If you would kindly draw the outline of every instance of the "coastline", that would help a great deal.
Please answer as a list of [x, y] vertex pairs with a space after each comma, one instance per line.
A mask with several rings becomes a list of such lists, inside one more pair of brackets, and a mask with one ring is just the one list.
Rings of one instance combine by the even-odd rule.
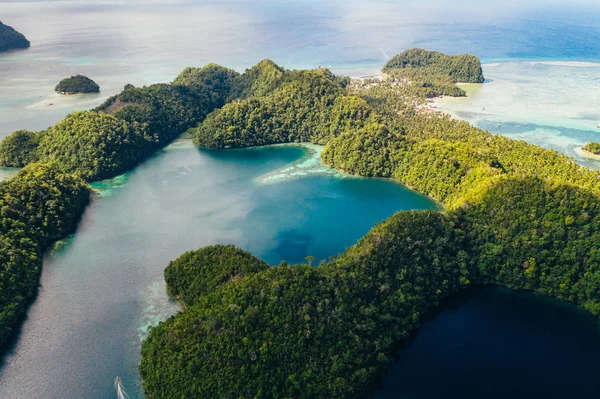
[[595, 154], [591, 152], [586, 150], [582, 147], [577, 149], [577, 151], [581, 156], [589, 159], [600, 160], [600, 156], [599, 154]]
[[16, 175], [21, 168], [5, 167], [0, 167], [0, 182], [8, 179]]
[[[435, 99], [437, 98], [433, 98], [431, 99], [427, 99], [426, 102], [427, 104], [424, 105], [424, 111], [425, 113], [430, 112], [437, 114], [441, 113], [441, 112], [433, 108], [427, 108], [428, 103], [429, 104], [435, 104]], [[299, 143], [288, 143], [284, 144], [279, 144], [282, 145], [294, 145], [303, 146]], [[179, 143], [177, 144], [185, 145], [189, 145], [189, 141], [188, 139], [186, 143]], [[313, 160], [318, 159], [314, 156], [310, 157], [309, 155], [308, 159], [312, 159]], [[369, 176], [362, 176], [366, 178], [372, 178]], [[420, 190], [422, 194], [427, 195], [422, 192], [424, 190]], [[399, 182], [398, 183], [404, 186], [405, 185]], [[179, 145], [174, 145], [175, 148]], [[296, 173], [291, 174], [295, 176]], [[444, 98], [442, 97], [437, 97], [440, 98]], [[312, 154], [315, 155], [317, 154]], [[302, 161], [301, 164], [303, 163]]]
[[[519, 125], [538, 125], [539, 127], [568, 129], [599, 133], [600, 115], [592, 104], [597, 104], [600, 98], [585, 82], [597, 79], [600, 75], [600, 64], [578, 60], [560, 59], [541, 59], [531, 60], [518, 58], [509, 60], [500, 60], [496, 63], [482, 62], [483, 69], [486, 79], [483, 85], [456, 84], [466, 92], [469, 101], [459, 102], [452, 98], [435, 99], [437, 107], [445, 113], [460, 115], [460, 119], [475, 124], [482, 122], [487, 126], [492, 126], [491, 122], [513, 123]], [[561, 134], [546, 145], [557, 144], [553, 149], [572, 154], [574, 147], [579, 147], [582, 140], [593, 141], [587, 138], [582, 139], [580, 133], [574, 132], [568, 135]], [[574, 138], [566, 152], [559, 142]], [[540, 144], [539, 140], [531, 137], [533, 144]], [[519, 129], [518, 133], [525, 133], [525, 129]], [[562, 93], [562, 97], [558, 100], [557, 93]]]

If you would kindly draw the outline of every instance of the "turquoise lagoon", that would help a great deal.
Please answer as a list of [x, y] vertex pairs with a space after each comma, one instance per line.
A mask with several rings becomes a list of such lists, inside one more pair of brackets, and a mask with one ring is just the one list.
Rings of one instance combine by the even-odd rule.
[[319, 161], [320, 147], [279, 146], [226, 151], [200, 150], [184, 139], [175, 143], [149, 160], [131, 173], [93, 185], [96, 193], [80, 224], [77, 233], [49, 255], [44, 265], [39, 296], [30, 309], [22, 330], [5, 356], [0, 372], [0, 392], [8, 398], [114, 398], [114, 376], [121, 376], [131, 397], [141, 397], [140, 381], [137, 372], [140, 344], [149, 325], [154, 325], [175, 313], [180, 307], [167, 296], [163, 276], [165, 265], [185, 251], [216, 243], [234, 243], [275, 265], [284, 260], [301, 263], [309, 254], [320, 260], [343, 251], [367, 232], [372, 226], [400, 210], [417, 209], [434, 209], [438, 206], [430, 199], [389, 181], [349, 177], [322, 166]]

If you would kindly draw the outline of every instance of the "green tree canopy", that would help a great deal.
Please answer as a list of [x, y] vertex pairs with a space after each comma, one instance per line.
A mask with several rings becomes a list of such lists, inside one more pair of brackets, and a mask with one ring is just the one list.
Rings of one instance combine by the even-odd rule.
[[190, 270], [180, 274], [168, 271], [167, 283], [178, 291], [187, 309], [153, 328], [143, 345], [140, 368], [146, 393], [151, 397], [282, 398], [353, 398], [362, 396], [384, 372], [398, 344], [415, 332], [423, 316], [446, 297], [474, 285], [499, 284], [515, 289], [531, 290], [572, 302], [600, 317], [600, 221], [600, 174], [580, 166], [563, 154], [499, 136], [423, 108], [426, 98], [440, 89], [453, 93], [459, 74], [470, 74], [480, 65], [467, 56], [452, 58], [416, 50], [395, 58], [403, 73], [384, 80], [343, 85], [323, 71], [286, 72], [273, 90], [232, 103], [211, 114], [198, 128], [195, 139], [201, 145], [224, 148], [296, 141], [326, 142], [321, 160], [330, 166], [359, 176], [392, 178], [440, 201], [445, 211], [400, 212], [373, 228], [363, 239], [329, 263], [315, 267], [282, 265], [246, 274], [241, 278], [212, 280], [213, 270], [235, 263], [244, 265], [248, 259], [238, 260], [237, 252], [220, 252], [217, 258], [203, 257], [199, 273], [189, 254], [177, 260], [177, 270]]
[[131, 124], [108, 114], [91, 111], [73, 113], [53, 127], [44, 132], [37, 150], [39, 162], [54, 162], [64, 171], [78, 174], [88, 181], [99, 180], [123, 173], [139, 163], [141, 159], [147, 156], [152, 147], [152, 140], [146, 133], [144, 126], [136, 123]]
[[100, 91], [100, 87], [91, 79], [85, 76], [81, 75], [76, 75], [64, 79], [55, 87], [55, 91], [61, 94], [96, 93]]
[[16, 49], [22, 49], [30, 47], [30, 43], [23, 34], [19, 33], [13, 28], [0, 22], [0, 52], [3, 52]]
[[38, 148], [43, 132], [38, 133], [25, 130], [18, 130], [0, 142], [0, 164], [4, 166], [13, 167], [22, 167], [38, 160], [37, 148]]
[[596, 155], [600, 155], [600, 144], [595, 142], [590, 142], [583, 147], [584, 150]]
[[435, 71], [449, 76], [453, 82], [474, 83], [483, 83], [484, 81], [480, 60], [476, 56], [467, 54], [457, 55], [448, 55], [438, 52], [415, 48], [403, 52], [391, 58], [386, 64], [382, 70], [387, 73], [396, 70], [407, 69], [427, 71]]
[[64, 174], [56, 167], [45, 164], [32, 164], [23, 169], [14, 177], [6, 181], [0, 182], [0, 347], [4, 344], [23, 316], [27, 305], [37, 293], [38, 280], [44, 252], [51, 243], [73, 232], [81, 215], [89, 201], [90, 193], [89, 189], [81, 179], [72, 175]]
[[246, 275], [266, 270], [269, 266], [264, 262], [252, 256], [249, 252], [243, 251], [231, 245], [214, 245], [195, 251], [188, 251], [169, 264], [165, 271], [165, 276], [170, 292], [187, 304], [193, 304], [202, 297], [207, 295], [226, 282], [243, 279]]

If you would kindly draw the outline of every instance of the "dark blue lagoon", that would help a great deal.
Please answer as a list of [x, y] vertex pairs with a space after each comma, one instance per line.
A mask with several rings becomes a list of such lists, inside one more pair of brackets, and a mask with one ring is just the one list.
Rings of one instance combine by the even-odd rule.
[[472, 290], [450, 300], [437, 312], [424, 322], [417, 336], [402, 349], [371, 399], [485, 398], [489, 399], [512, 398], [516, 399], [551, 398], [561, 399], [566, 398], [591, 399], [598, 398], [600, 391], [600, 322], [592, 315], [576, 307], [532, 293], [510, 291], [505, 288], [487, 287]]

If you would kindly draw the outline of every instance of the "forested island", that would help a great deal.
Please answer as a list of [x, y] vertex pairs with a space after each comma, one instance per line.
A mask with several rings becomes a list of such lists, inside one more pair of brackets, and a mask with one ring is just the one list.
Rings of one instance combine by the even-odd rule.
[[448, 55], [438, 52], [421, 49], [410, 49], [391, 58], [382, 69], [383, 73], [392, 78], [405, 83], [410, 82], [410, 86], [418, 88], [421, 92], [425, 92], [427, 97], [443, 96], [466, 96], [465, 91], [456, 86], [456, 83], [484, 83], [484, 78], [480, 61], [477, 57], [468, 54], [456, 55]]
[[19, 33], [13, 27], [3, 24], [0, 20], [0, 53], [5, 52], [10, 50], [30, 48], [30, 43], [23, 34]]
[[600, 159], [600, 144], [595, 142], [590, 142], [583, 147], [581, 148], [585, 155], [587, 155], [596, 159]]
[[[249, 253], [232, 246], [218, 245], [187, 252], [164, 270], [169, 291], [185, 305], [185, 310], [152, 328], [142, 347], [140, 370], [148, 397], [165, 399], [186, 397], [235, 398], [355, 398], [365, 393], [381, 377], [399, 344], [415, 333], [424, 315], [447, 297], [476, 285], [497, 284], [514, 289], [534, 291], [578, 305], [600, 317], [600, 173], [582, 167], [561, 153], [499, 136], [422, 108], [429, 97], [447, 89], [453, 96], [461, 93], [450, 88], [461, 80], [484, 81], [475, 56], [446, 56], [422, 50], [410, 50], [392, 59], [385, 68], [385, 80], [360, 82], [337, 76], [325, 69], [289, 71], [266, 59], [242, 74], [217, 65], [186, 69], [171, 83], [139, 88], [129, 86], [95, 110], [75, 113], [43, 132], [18, 131], [0, 143], [0, 164], [20, 167], [37, 161], [0, 187], [26, 187], [17, 200], [6, 199], [18, 210], [37, 210], [37, 185], [25, 186], [40, 170], [51, 170], [47, 187], [59, 184], [70, 205], [55, 209], [73, 209], [56, 217], [65, 227], [47, 238], [33, 235], [27, 240], [40, 248], [73, 228], [87, 196], [83, 182], [114, 176], [132, 167], [188, 130], [197, 145], [220, 149], [306, 141], [326, 145], [321, 157], [325, 164], [354, 175], [390, 178], [440, 201], [445, 210], [400, 212], [380, 224], [347, 251], [318, 266], [285, 264], [270, 267]], [[37, 284], [41, 254], [36, 251], [31, 264], [17, 263], [2, 274], [2, 292], [22, 293], [26, 304]], [[3, 301], [16, 309], [1, 325], [6, 337], [24, 311], [24, 306], [13, 305], [11, 294]], [[26, 218], [5, 204], [2, 208], [2, 226], [11, 226]], [[0, 248], [0, 255], [8, 259], [15, 247], [8, 243]]]
[[55, 91], [60, 94], [65, 94], [69, 95], [74, 94], [79, 94], [98, 93], [100, 89], [99, 85], [91, 79], [85, 76], [81, 75], [74, 75], [59, 82], [55, 88]]

